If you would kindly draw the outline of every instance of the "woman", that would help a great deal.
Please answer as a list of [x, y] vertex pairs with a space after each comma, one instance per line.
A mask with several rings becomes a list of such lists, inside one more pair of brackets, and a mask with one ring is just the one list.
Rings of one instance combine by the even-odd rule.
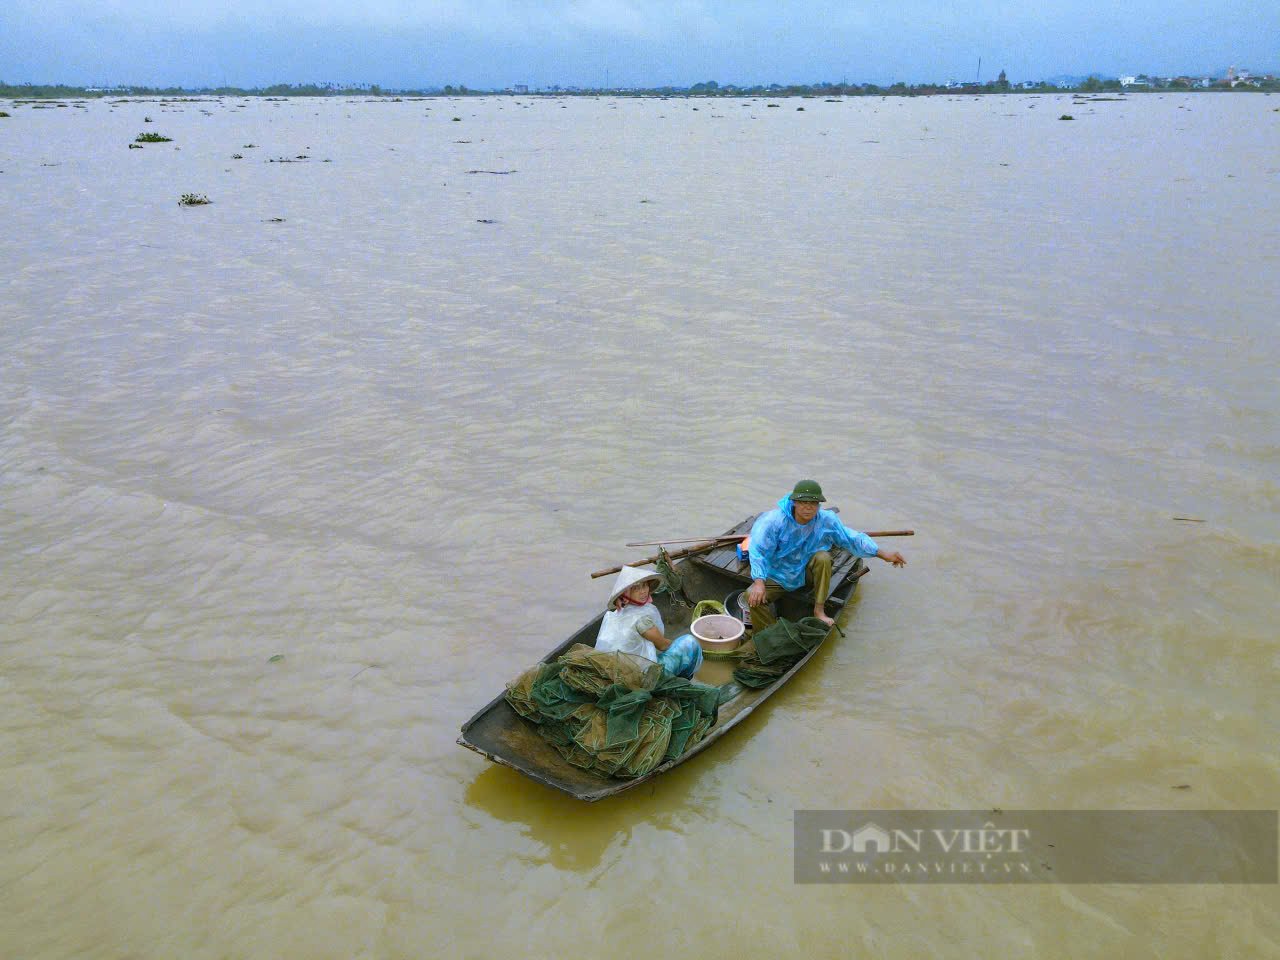
[[631, 654], [659, 663], [669, 673], [691, 679], [703, 661], [702, 651], [696, 640], [689, 633], [673, 640], [666, 639], [661, 615], [651, 598], [653, 587], [662, 581], [658, 573], [624, 566], [615, 580], [609, 602], [594, 648], [606, 652], [613, 651]]

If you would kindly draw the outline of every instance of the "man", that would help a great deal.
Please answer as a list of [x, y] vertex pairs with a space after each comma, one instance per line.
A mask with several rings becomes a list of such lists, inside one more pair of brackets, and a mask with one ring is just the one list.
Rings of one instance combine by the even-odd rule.
[[749, 550], [751, 571], [754, 581], [746, 593], [753, 629], [759, 631], [777, 622], [768, 605], [783, 593], [811, 585], [814, 595], [813, 616], [830, 625], [835, 621], [825, 613], [825, 602], [830, 592], [832, 560], [828, 547], [840, 546], [859, 557], [878, 557], [896, 567], [906, 566], [905, 558], [898, 551], [882, 550], [870, 537], [844, 526], [833, 512], [820, 509], [819, 504], [826, 501], [819, 484], [811, 479], [796, 483], [792, 493], [780, 500], [777, 508], [759, 516], [751, 528]]

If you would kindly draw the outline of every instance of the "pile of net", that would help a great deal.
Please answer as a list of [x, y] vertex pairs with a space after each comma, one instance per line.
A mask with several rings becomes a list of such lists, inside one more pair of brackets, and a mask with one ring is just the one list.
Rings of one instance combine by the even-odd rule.
[[660, 665], [630, 654], [598, 651], [578, 643], [556, 661], [535, 666], [507, 685], [506, 699], [518, 714], [537, 725], [539, 732], [570, 764], [608, 776], [627, 779], [643, 776], [664, 761], [677, 757], [702, 739], [716, 719], [719, 704], [740, 687], [720, 688], [691, 681], [665, 672]]
[[829, 625], [814, 617], [805, 617], [796, 622], [779, 618], [776, 623], [754, 635], [750, 643], [753, 648], [733, 674], [734, 680], [743, 686], [757, 688], [766, 686], [774, 682], [824, 639], [830, 629]]

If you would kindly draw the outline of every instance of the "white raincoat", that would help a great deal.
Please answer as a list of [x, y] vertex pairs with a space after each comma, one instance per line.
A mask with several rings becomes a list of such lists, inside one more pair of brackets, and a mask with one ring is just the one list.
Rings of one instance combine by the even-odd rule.
[[657, 663], [659, 658], [655, 645], [640, 634], [655, 625], [661, 633], [666, 631], [660, 612], [652, 602], [642, 606], [628, 605], [617, 611], [611, 610], [605, 614], [594, 648], [599, 651], [616, 651], [637, 655]]
[[610, 609], [605, 615], [596, 642], [596, 649], [603, 652], [616, 651], [637, 655], [654, 662], [659, 660], [658, 651], [652, 642], [644, 638], [641, 634], [656, 626], [661, 633], [666, 631], [660, 612], [652, 602], [639, 606], [626, 603], [620, 611], [612, 609], [615, 600], [631, 587], [646, 580], [661, 581], [653, 570], [643, 570], [637, 567], [623, 566], [614, 582], [608, 604]]

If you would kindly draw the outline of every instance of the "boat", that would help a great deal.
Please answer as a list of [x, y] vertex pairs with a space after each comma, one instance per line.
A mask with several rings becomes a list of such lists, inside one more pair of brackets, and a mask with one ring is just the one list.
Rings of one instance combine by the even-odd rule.
[[[719, 708], [717, 720], [702, 739], [679, 756], [665, 761], [643, 776], [632, 779], [611, 778], [570, 765], [539, 733], [536, 726], [519, 716], [500, 693], [462, 725], [457, 743], [536, 781], [587, 802], [595, 802], [634, 788], [705, 751], [797, 674], [839, 628], [833, 627], [817, 645], [770, 685], [758, 689], [744, 688]], [[736, 538], [673, 560], [673, 568], [681, 575], [685, 596], [695, 602], [704, 599], [723, 600], [751, 584], [750, 565], [739, 557]], [[864, 561], [838, 548], [832, 548], [833, 568], [827, 611], [830, 616], [849, 601], [862, 575], [869, 571]], [[688, 632], [691, 611], [664, 591], [654, 596], [670, 636]], [[594, 645], [604, 611], [543, 657], [542, 663], [553, 661], [576, 644]], [[779, 616], [797, 620], [812, 613], [812, 598], [785, 593], [777, 602]], [[694, 679], [718, 685], [729, 680], [733, 661], [707, 659]], [[724, 534], [746, 537], [757, 515], [751, 515]]]

